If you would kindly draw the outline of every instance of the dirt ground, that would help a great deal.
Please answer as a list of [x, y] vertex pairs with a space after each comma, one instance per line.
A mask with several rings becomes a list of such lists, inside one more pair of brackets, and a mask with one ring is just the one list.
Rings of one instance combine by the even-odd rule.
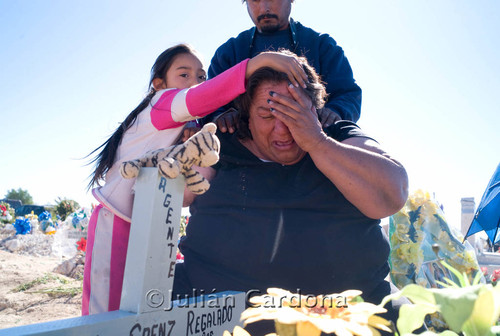
[[81, 310], [81, 292], [82, 280], [77, 280], [52, 271], [63, 261], [59, 258], [44, 256], [21, 255], [4, 250], [0, 250], [0, 328], [6, 328], [80, 316]]

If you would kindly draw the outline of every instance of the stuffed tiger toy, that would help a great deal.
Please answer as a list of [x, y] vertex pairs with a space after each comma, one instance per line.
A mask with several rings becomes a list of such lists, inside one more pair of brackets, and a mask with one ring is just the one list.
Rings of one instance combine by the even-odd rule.
[[192, 168], [192, 164], [202, 167], [208, 167], [218, 162], [219, 158], [220, 142], [215, 134], [217, 126], [213, 123], [208, 123], [198, 132], [189, 138], [185, 143], [164, 148], [148, 152], [142, 157], [135, 160], [123, 162], [120, 171], [122, 176], [127, 179], [137, 177], [141, 167], [158, 167], [160, 174], [167, 178], [176, 178], [181, 173], [185, 177], [187, 188], [193, 193], [198, 195], [203, 193], [209, 189], [209, 182], [200, 174]]

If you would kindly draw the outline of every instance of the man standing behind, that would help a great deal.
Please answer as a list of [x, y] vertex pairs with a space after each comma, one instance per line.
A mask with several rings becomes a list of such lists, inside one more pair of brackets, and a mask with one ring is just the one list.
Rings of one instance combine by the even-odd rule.
[[[271, 50], [276, 51], [282, 48], [290, 50], [300, 56], [305, 56], [310, 64], [314, 67], [326, 84], [326, 90], [329, 96], [324, 109], [319, 112], [322, 123], [325, 127], [340, 119], [350, 120], [356, 122], [360, 116], [362, 90], [355, 82], [351, 68], [341, 47], [327, 34], [321, 34], [290, 18], [291, 7], [294, 0], [242, 0], [246, 3], [248, 12], [255, 26], [241, 33], [235, 38], [231, 38], [217, 49], [208, 71], [208, 77], [212, 78], [246, 58], [250, 58], [263, 51]], [[229, 121], [226, 125], [225, 120], [231, 121], [235, 116], [227, 113], [220, 117], [217, 123], [222, 132], [226, 131], [226, 126], [232, 134], [234, 130]]]

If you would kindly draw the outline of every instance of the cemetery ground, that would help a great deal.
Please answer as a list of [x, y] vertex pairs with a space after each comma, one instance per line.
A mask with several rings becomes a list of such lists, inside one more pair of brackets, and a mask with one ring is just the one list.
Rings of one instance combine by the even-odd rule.
[[81, 316], [81, 292], [82, 282], [81, 277], [73, 278], [54, 272], [55, 268], [63, 262], [59, 257], [29, 255], [14, 253], [0, 247], [0, 329], [67, 318]]
[[64, 218], [65, 222], [59, 218], [52, 220], [52, 216], [47, 210], [36, 217], [33, 212], [23, 217], [19, 216], [14, 219], [14, 212], [9, 209], [8, 204], [2, 203], [0, 210], [0, 329], [20, 326], [81, 316], [82, 285], [86, 240], [86, 227], [90, 213], [88, 209], [82, 209]]

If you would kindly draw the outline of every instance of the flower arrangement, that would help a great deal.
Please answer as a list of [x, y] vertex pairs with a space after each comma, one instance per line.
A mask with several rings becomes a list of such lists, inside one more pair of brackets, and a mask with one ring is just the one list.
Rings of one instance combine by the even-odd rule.
[[180, 223], [179, 237], [185, 236], [186, 234], [186, 229], [189, 222], [189, 216], [181, 216]]
[[82, 208], [77, 211], [76, 211], [69, 215], [67, 215], [67, 218], [71, 218], [71, 224], [73, 228], [79, 231], [86, 231], [88, 226], [89, 220], [88, 215], [88, 211], [86, 208]]
[[5, 224], [11, 223], [13, 222], [15, 217], [15, 213], [14, 209], [10, 207], [10, 204], [5, 202], [1, 202], [0, 205], [0, 223]]
[[20, 234], [23, 235], [31, 233], [32, 228], [30, 219], [27, 217], [24, 218], [20, 217], [18, 218], [17, 218], [14, 224], [14, 228], [16, 229], [16, 234]]
[[[426, 192], [418, 190], [409, 197], [404, 207], [397, 213], [390, 217], [390, 227], [389, 231], [391, 250], [389, 261], [391, 269], [390, 273], [392, 282], [400, 289], [412, 283], [427, 288], [443, 288], [442, 282], [446, 277], [458, 282], [458, 278], [440, 263], [441, 259], [448, 263], [461, 274], [465, 274], [470, 283], [477, 274], [481, 275], [473, 250], [462, 243], [457, 233], [453, 232], [446, 221], [442, 210], [438, 203]], [[448, 328], [446, 322], [440, 314], [436, 312], [426, 316], [426, 324], [429, 329], [435, 331], [440, 331]]]
[[72, 200], [66, 199], [67, 198], [62, 199], [59, 197], [56, 201], [55, 212], [60, 216], [62, 221], [64, 221], [68, 215], [74, 212], [79, 208], [79, 204], [76, 202]]
[[[412, 305], [407, 304], [401, 306], [397, 323], [397, 328], [401, 335], [413, 335], [414, 331], [422, 326], [427, 315], [432, 314], [439, 314], [446, 324], [447, 330], [442, 331], [439, 335], [452, 336], [492, 336], [499, 333], [500, 329], [497, 325], [500, 317], [500, 287], [489, 284], [480, 283], [482, 273], [477, 273], [471, 284], [466, 273], [461, 273], [443, 261], [439, 262], [453, 274], [456, 281], [445, 278], [446, 283], [440, 283], [444, 288], [427, 288], [413, 284], [406, 285], [400, 292], [387, 296], [379, 305], [385, 305], [388, 301], [405, 296], [412, 301]], [[428, 330], [425, 335], [437, 335], [439, 334]]]
[[[500, 315], [500, 286], [494, 286], [500, 279], [500, 269], [495, 271], [489, 277], [486, 269], [480, 270], [473, 251], [470, 247], [461, 243], [461, 237], [449, 228], [439, 204], [424, 191], [418, 191], [408, 199], [403, 209], [391, 217], [389, 231], [391, 246], [390, 262], [392, 282], [402, 290], [388, 296], [377, 306], [362, 302], [359, 298], [360, 291], [352, 290], [337, 294], [303, 298], [282, 289], [270, 288], [267, 295], [251, 298], [250, 302], [256, 306], [243, 311], [242, 318], [246, 324], [266, 319], [275, 321], [276, 335], [283, 336], [319, 335], [323, 333], [333, 333], [339, 336], [363, 335], [378, 335], [380, 330], [389, 331], [389, 323], [376, 314], [386, 311], [382, 307], [390, 301], [404, 296], [410, 299], [413, 303], [402, 305], [398, 315], [396, 335], [411, 335], [425, 324], [428, 328], [423, 335], [464, 336], [492, 336], [500, 333], [499, 319]], [[233, 336], [249, 336], [248, 332], [237, 326], [233, 331]], [[330, 305], [340, 297], [345, 297], [345, 306]], [[231, 335], [227, 330], [223, 336]], [[484, 277], [492, 283], [484, 282]]]
[[[415, 331], [423, 326], [429, 315], [439, 315], [444, 321], [444, 328], [438, 332], [429, 329], [420, 335], [429, 336], [492, 336], [500, 333], [499, 319], [500, 315], [500, 286], [481, 283], [481, 273], [477, 273], [471, 283], [466, 273], [462, 273], [440, 259], [441, 264], [453, 274], [456, 281], [446, 278], [441, 282], [442, 288], [428, 288], [415, 284], [409, 284], [397, 293], [386, 296], [379, 305], [373, 305], [359, 300], [360, 291], [350, 290], [342, 293], [323, 296], [308, 296], [304, 298], [281, 289], [273, 288], [268, 289], [268, 294], [249, 299], [254, 306], [242, 312], [241, 319], [247, 324], [266, 319], [275, 321], [276, 333], [266, 336], [319, 336], [322, 332], [339, 336], [366, 335], [380, 335], [379, 330], [396, 333], [395, 335], [413, 336]], [[396, 300], [403, 296], [409, 298], [413, 304], [403, 304], [400, 309], [396, 332], [389, 329], [389, 322], [375, 314], [386, 311], [382, 307], [391, 300]], [[235, 327], [232, 336], [251, 336], [242, 327]], [[225, 331], [223, 336], [231, 336], [229, 332]]]
[[[480, 270], [472, 248], [467, 248], [449, 227], [444, 217], [444, 213], [437, 202], [430, 197], [429, 193], [419, 190], [410, 196], [405, 205], [399, 212], [390, 217], [390, 228], [389, 232], [391, 248], [390, 261], [392, 282], [399, 288], [412, 283], [421, 285], [428, 288], [436, 286], [433, 275], [429, 276], [430, 269], [426, 269], [425, 264], [437, 260], [432, 248], [435, 243], [439, 246], [439, 258], [442, 258], [461, 273], [465, 273], [470, 282]], [[447, 270], [442, 270], [444, 274]]]
[[[318, 336], [322, 333], [334, 333], [339, 336], [350, 336], [354, 335], [367, 336], [377, 336], [381, 334], [377, 329], [391, 332], [388, 321], [376, 315], [387, 311], [383, 308], [367, 302], [363, 302], [360, 296], [362, 292], [357, 290], [350, 290], [337, 294], [313, 296], [304, 296], [277, 288], [269, 288], [266, 295], [253, 297], [249, 300], [254, 306], [247, 309], [242, 313], [241, 318], [247, 324], [262, 320], [274, 320], [277, 335], [284, 336]], [[233, 335], [245, 335], [245, 331], [240, 328], [236, 328]], [[230, 335], [226, 330], [224, 336]]]
[[[180, 243], [181, 238], [185, 236], [188, 223], [189, 223], [189, 216], [185, 215], [182, 215], [180, 219], [179, 242]], [[177, 249], [176, 262], [184, 262], [184, 257], [179, 248]]]
[[489, 274], [488, 269], [485, 267], [481, 267], [481, 272], [482, 272], [484, 277], [486, 280], [486, 282], [490, 283], [494, 286], [496, 286], [497, 283], [500, 279], [500, 269], [498, 269], [494, 270], [492, 274]]

